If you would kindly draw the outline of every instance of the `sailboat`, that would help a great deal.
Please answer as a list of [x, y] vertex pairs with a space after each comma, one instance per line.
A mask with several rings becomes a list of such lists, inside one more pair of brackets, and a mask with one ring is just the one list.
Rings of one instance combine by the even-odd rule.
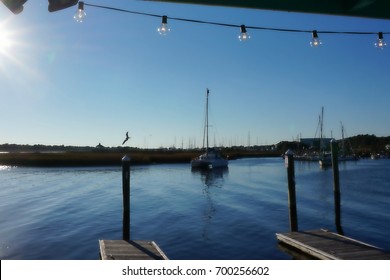
[[341, 124], [342, 140], [341, 145], [342, 143], [341, 152], [341, 153], [338, 159], [340, 161], [357, 161], [358, 159], [358, 157], [354, 154], [350, 143], [349, 144], [351, 153], [349, 153], [347, 152], [346, 141], [344, 135], [344, 127], [342, 123]]
[[209, 89], [207, 89], [206, 94], [206, 112], [204, 128], [203, 145], [204, 146], [206, 140], [205, 152], [191, 161], [191, 167], [195, 169], [198, 168], [212, 169], [213, 168], [226, 168], [228, 165], [228, 160], [222, 157], [219, 151], [215, 148], [209, 148], [209, 138], [208, 127], [209, 129], [208, 120], [208, 110], [209, 102], [208, 104], [209, 96]]
[[[342, 147], [341, 148], [341, 153], [338, 157], [337, 159], [339, 162], [344, 161], [354, 161], [359, 160], [357, 159], [359, 158], [352, 154], [353, 155], [348, 155], [346, 152], [345, 142], [346, 142], [344, 135], [344, 127], [342, 123], [341, 124], [342, 138], [341, 143]], [[332, 166], [332, 161], [331, 154], [323, 149], [321, 149], [319, 163], [321, 168], [322, 167]], [[321, 123], [321, 140], [322, 138], [322, 130], [323, 126]], [[323, 112], [322, 110], [322, 115], [321, 120], [323, 120]], [[323, 147], [323, 143], [319, 143], [321, 144], [319, 145]]]
[[320, 119], [320, 144], [319, 163], [320, 167], [327, 167], [332, 165], [332, 160], [331, 155], [330, 153], [325, 151], [325, 147], [323, 133], [323, 125], [324, 111], [324, 107], [322, 107]]

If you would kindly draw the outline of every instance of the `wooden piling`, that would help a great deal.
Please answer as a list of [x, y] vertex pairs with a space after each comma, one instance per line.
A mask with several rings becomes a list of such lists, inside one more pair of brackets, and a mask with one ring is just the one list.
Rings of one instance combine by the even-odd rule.
[[122, 158], [122, 183], [123, 203], [123, 240], [130, 240], [130, 159], [127, 155]]
[[334, 196], [335, 218], [335, 223], [338, 234], [344, 235], [343, 234], [343, 230], [341, 224], [341, 199], [340, 188], [339, 177], [338, 156], [338, 145], [335, 139], [332, 139], [331, 142], [332, 165], [333, 177], [333, 186]]
[[297, 212], [296, 201], [295, 180], [295, 173], [294, 160], [293, 153], [290, 149], [286, 151], [285, 156], [285, 165], [287, 169], [288, 185], [288, 200], [289, 210], [290, 230], [291, 232], [298, 231]]
[[144, 240], [138, 241], [130, 240], [130, 159], [127, 155], [122, 158], [122, 175], [123, 209], [123, 240], [99, 240], [100, 254], [100, 259], [105, 260], [167, 260], [168, 258], [155, 242]]

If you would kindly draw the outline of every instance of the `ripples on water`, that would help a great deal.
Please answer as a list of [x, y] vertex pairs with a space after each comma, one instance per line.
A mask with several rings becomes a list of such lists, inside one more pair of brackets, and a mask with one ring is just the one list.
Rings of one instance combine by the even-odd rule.
[[[289, 231], [286, 170], [280, 158], [262, 159], [246, 159], [231, 161], [228, 170], [208, 172], [191, 172], [189, 164], [138, 166], [131, 168], [131, 238], [135, 240], [155, 240], [171, 259], [291, 259], [291, 257], [278, 249], [275, 233]], [[14, 168], [2, 166], [0, 170], [0, 259], [97, 259], [99, 251], [98, 239], [122, 239], [122, 187], [120, 167], [78, 168]], [[390, 160], [362, 160], [340, 164], [340, 176], [342, 207], [342, 223], [344, 234], [389, 250], [390, 218], [389, 207], [390, 187], [388, 179]], [[299, 230], [304, 230], [320, 228], [335, 230], [332, 177], [332, 170], [321, 170], [317, 164], [297, 162], [295, 171]]]

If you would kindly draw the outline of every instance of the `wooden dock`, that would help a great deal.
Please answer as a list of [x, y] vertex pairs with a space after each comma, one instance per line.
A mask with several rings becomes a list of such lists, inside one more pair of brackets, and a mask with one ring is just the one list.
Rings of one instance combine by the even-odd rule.
[[100, 254], [100, 258], [103, 260], [168, 260], [167, 256], [164, 253], [154, 241], [143, 241], [109, 240], [99, 240]]
[[276, 233], [276, 236], [279, 242], [315, 258], [329, 260], [338, 260], [342, 259], [349, 260], [390, 260], [390, 252], [386, 252], [377, 247], [335, 233], [325, 230], [313, 230], [311, 231], [303, 231], [284, 233]]

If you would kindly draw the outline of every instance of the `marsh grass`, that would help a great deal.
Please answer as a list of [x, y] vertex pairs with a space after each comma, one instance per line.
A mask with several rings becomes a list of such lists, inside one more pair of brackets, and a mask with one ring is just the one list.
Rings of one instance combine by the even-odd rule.
[[[195, 158], [202, 153], [201, 151], [185, 150], [136, 150], [134, 151], [104, 151], [50, 152], [18, 152], [0, 153], [0, 165], [15, 166], [57, 167], [66, 166], [118, 166], [122, 164], [122, 158], [127, 154], [131, 159], [131, 165], [151, 164], [172, 163], [190, 163], [191, 159]], [[278, 154], [264, 152], [232, 151], [223, 151], [223, 154], [227, 156], [231, 160], [244, 157], [263, 157], [278, 156]]]
[[165, 163], [181, 163], [190, 162], [191, 158], [195, 157], [198, 153], [190, 152], [143, 152], [131, 152], [127, 153], [117, 152], [62, 152], [40, 153], [36, 152], [32, 153], [19, 153], [15, 152], [9, 153], [0, 153], [0, 165], [19, 166], [40, 166], [44, 167], [69, 166], [110, 166], [121, 165], [123, 156], [127, 155], [130, 156], [132, 164], [142, 164]]

